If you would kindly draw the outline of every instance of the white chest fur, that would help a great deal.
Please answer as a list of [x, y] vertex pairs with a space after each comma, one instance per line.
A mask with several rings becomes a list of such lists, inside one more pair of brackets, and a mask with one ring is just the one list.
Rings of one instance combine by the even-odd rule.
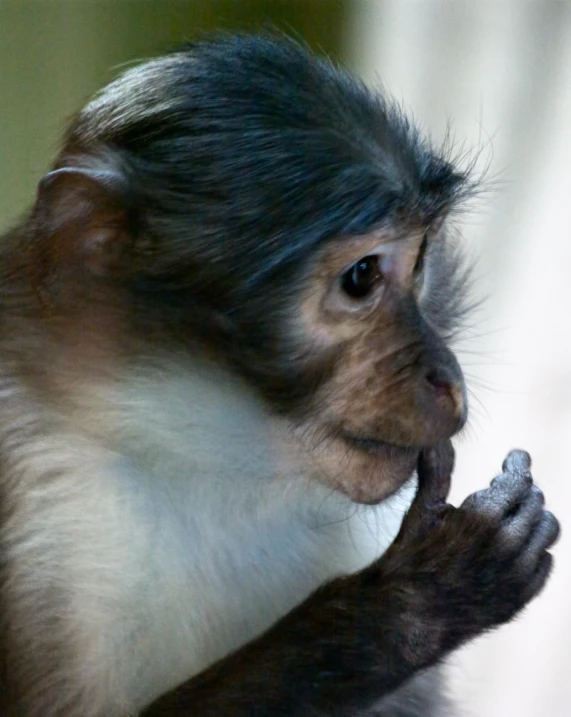
[[310, 511], [299, 507], [301, 485], [277, 495], [273, 504], [256, 510], [254, 497], [252, 514], [233, 514], [206, 503], [204, 493], [198, 499], [180, 486], [161, 495], [147, 495], [140, 506], [141, 512], [134, 525], [124, 524], [124, 539], [131, 540], [131, 549], [120, 586], [120, 610], [116, 611], [116, 647], [132, 665], [128, 699], [138, 703], [163, 692], [262, 632], [327, 579], [363, 567], [383, 551], [395, 528], [395, 515], [362, 512], [351, 515], [351, 508], [337, 496], [326, 496], [322, 490]]
[[[74, 645], [72, 664], [64, 667], [84, 696], [87, 716], [90, 703], [106, 704], [110, 717], [133, 711], [262, 632], [327, 579], [362, 568], [382, 552], [393, 537], [407, 504], [404, 497], [378, 508], [361, 508], [292, 470], [295, 464], [276, 449], [270, 423], [243, 389], [220, 377], [194, 375], [177, 381], [139, 378], [111, 396], [99, 391], [86, 420], [73, 435], [22, 446], [19, 461], [36, 475], [35, 484], [19, 483], [20, 513], [13, 521], [8, 542], [11, 558], [24, 567], [14, 589], [22, 601], [32, 600], [48, 586], [58, 585], [65, 599], [61, 604], [45, 601], [44, 609], [64, 616], [68, 640]], [[37, 615], [38, 624], [30, 627], [30, 645], [38, 650], [51, 615]]]

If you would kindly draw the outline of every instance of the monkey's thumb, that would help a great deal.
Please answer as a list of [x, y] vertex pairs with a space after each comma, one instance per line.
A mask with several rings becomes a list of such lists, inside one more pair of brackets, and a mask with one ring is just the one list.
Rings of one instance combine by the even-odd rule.
[[420, 454], [417, 466], [418, 478], [418, 489], [414, 502], [422, 509], [431, 509], [443, 506], [446, 502], [450, 487], [455, 455], [454, 449], [450, 440], [446, 439], [433, 447], [423, 449]]

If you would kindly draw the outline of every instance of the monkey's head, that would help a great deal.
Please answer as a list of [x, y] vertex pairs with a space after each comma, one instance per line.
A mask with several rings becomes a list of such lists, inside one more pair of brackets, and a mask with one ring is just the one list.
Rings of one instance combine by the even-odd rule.
[[90, 329], [111, 346], [115, 361], [127, 360], [135, 343], [142, 354], [157, 347], [173, 354], [214, 361], [249, 385], [271, 415], [287, 424], [310, 474], [361, 502], [375, 502], [391, 494], [411, 476], [420, 450], [455, 434], [466, 420], [466, 396], [461, 371], [447, 344], [461, 317], [464, 280], [447, 224], [447, 216], [470, 191], [468, 178], [428, 144], [397, 108], [347, 74], [290, 41], [232, 36], [202, 43], [129, 71], [107, 88], [75, 119], [54, 170], [43, 180], [36, 209], [36, 280], [50, 317], [74, 324], [76, 336]]

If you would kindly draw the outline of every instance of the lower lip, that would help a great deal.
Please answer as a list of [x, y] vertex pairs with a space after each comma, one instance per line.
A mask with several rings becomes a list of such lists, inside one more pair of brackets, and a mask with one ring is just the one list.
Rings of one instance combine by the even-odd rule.
[[359, 438], [344, 434], [343, 436], [344, 440], [355, 448], [363, 452], [378, 456], [389, 458], [413, 458], [417, 457], [420, 451], [420, 447], [405, 446], [401, 446], [371, 439]]

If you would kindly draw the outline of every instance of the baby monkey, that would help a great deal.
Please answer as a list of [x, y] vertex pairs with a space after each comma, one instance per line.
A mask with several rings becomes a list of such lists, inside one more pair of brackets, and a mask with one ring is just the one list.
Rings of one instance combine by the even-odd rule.
[[[529, 455], [512, 451], [492, 484], [455, 508], [445, 503], [454, 459], [450, 439], [466, 422], [467, 404], [463, 376], [449, 343], [463, 323], [466, 281], [448, 217], [474, 190], [470, 177], [428, 142], [389, 100], [292, 41], [267, 37], [222, 36], [133, 68], [101, 92], [70, 124], [60, 155], [41, 182], [32, 212], [0, 241], [0, 716], [12, 717], [438, 717], [446, 713], [437, 666], [454, 648], [513, 617], [543, 588], [559, 526], [532, 481]], [[401, 526], [403, 489], [417, 472], [419, 488]]]

